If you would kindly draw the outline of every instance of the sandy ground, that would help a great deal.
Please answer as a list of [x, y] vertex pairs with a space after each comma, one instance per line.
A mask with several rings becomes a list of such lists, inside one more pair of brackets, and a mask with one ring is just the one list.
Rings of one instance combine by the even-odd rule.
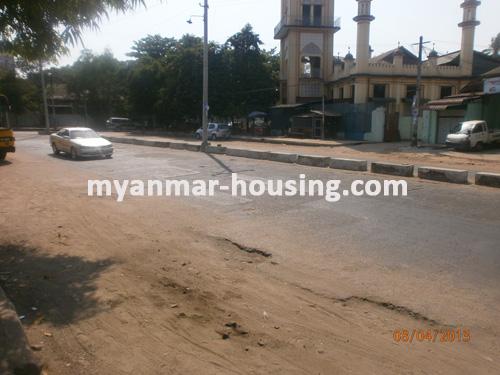
[[81, 192], [81, 182], [88, 177], [62, 164], [58, 166], [19, 152], [0, 168], [0, 234], [0, 267], [10, 271], [0, 282], [20, 313], [26, 316], [24, 322], [30, 343], [42, 346], [38, 354], [45, 363], [49, 374], [428, 374], [498, 374], [500, 370], [494, 359], [498, 352], [497, 335], [490, 333], [488, 340], [457, 344], [425, 343], [412, 345], [394, 343], [393, 336], [394, 327], [414, 327], [428, 329], [450, 328], [394, 306], [382, 306], [370, 301], [335, 298], [323, 291], [336, 289], [336, 274], [320, 277], [305, 263], [300, 267], [283, 259], [248, 253], [239, 245], [213, 235], [212, 226], [219, 224], [219, 219], [202, 210], [194, 211], [181, 202], [170, 200], [160, 206], [155, 199], [131, 200], [117, 206], [113, 199], [91, 199]]
[[[257, 150], [296, 153], [310, 155], [318, 155], [345, 158], [354, 158], [372, 161], [388, 162], [404, 164], [414, 164], [420, 166], [431, 166], [456, 169], [463, 169], [476, 172], [483, 172], [500, 173], [500, 147], [492, 148], [479, 153], [475, 152], [462, 152], [445, 149], [424, 148], [416, 150], [410, 147], [408, 142], [394, 143], [370, 144], [347, 146], [342, 146], [340, 142], [319, 141], [319, 143], [334, 143], [337, 147], [307, 146], [298, 146], [249, 142], [237, 140], [223, 141], [212, 141], [212, 144], [220, 144], [227, 147], [253, 149]], [[145, 136], [133, 134], [116, 132], [104, 133], [113, 136], [128, 136], [156, 140], [181, 140], [173, 138], [153, 136]], [[183, 138], [182, 140], [194, 142], [193, 138]]]

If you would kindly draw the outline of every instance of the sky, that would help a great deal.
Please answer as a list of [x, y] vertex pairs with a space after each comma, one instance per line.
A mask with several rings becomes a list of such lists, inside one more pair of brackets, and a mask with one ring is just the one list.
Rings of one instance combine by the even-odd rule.
[[[442, 53], [460, 50], [461, 30], [457, 25], [462, 19], [461, 0], [372, 0], [372, 13], [376, 18], [371, 27], [371, 43], [375, 55], [397, 47], [399, 42], [416, 54], [418, 38], [422, 34], [427, 42], [430, 49], [435, 42], [436, 51]], [[109, 48], [118, 59], [125, 60], [134, 42], [150, 34], [159, 34], [165, 37], [174, 37], [178, 38], [187, 33], [203, 36], [203, 25], [202, 18], [194, 17], [192, 25], [186, 22], [192, 15], [199, 16], [203, 14], [203, 8], [198, 4], [203, 0], [145, 0], [147, 7], [141, 7], [129, 13], [110, 14], [109, 19], [104, 19], [98, 31], [85, 31], [83, 35], [84, 46], [80, 45], [70, 48], [70, 54], [59, 59], [59, 65], [72, 64], [78, 57], [82, 49], [87, 48], [100, 53]], [[261, 38], [266, 49], [279, 47], [279, 41], [274, 40], [274, 28], [280, 19], [280, 0], [209, 0], [209, 39], [221, 43], [243, 28], [246, 23], [250, 23]], [[345, 55], [350, 47], [354, 55], [356, 44], [356, 24], [352, 19], [357, 13], [357, 4], [355, 0], [335, 0], [335, 16], [341, 18], [342, 28], [336, 35], [334, 48], [335, 54]], [[500, 13], [500, 0], [483, 0], [478, 10], [478, 18], [482, 24], [477, 28], [475, 48], [481, 50], [488, 48], [491, 38], [500, 32], [498, 17]]]

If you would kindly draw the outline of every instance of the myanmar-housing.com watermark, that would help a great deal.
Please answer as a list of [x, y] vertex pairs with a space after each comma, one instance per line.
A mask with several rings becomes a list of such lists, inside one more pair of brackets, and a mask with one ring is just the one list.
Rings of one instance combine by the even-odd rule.
[[406, 197], [408, 193], [408, 186], [405, 180], [371, 180], [367, 181], [359, 180], [352, 181], [345, 189], [341, 180], [320, 180], [308, 179], [306, 175], [302, 174], [296, 179], [281, 180], [277, 179], [272, 180], [241, 178], [236, 173], [231, 176], [230, 184], [224, 184], [219, 180], [114, 180], [88, 180], [88, 196], [109, 197], [116, 196], [116, 202], [123, 202], [126, 197], [215, 197], [217, 192], [227, 193], [235, 197], [259, 197], [266, 196], [282, 198], [298, 197], [321, 197], [330, 203], [338, 202], [344, 197], [352, 196], [357, 197], [377, 197], [381, 196], [390, 197]]

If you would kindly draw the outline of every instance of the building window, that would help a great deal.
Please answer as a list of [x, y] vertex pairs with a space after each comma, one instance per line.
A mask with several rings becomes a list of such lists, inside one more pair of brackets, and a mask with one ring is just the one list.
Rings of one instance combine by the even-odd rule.
[[376, 84], [374, 85], [373, 98], [385, 98], [386, 96], [386, 85], [382, 84]]
[[350, 98], [354, 99], [355, 95], [355, 85], [352, 85], [351, 88], [351, 94]]
[[320, 5], [303, 5], [302, 8], [302, 17], [303, 25], [306, 26], [314, 25], [315, 26], [321, 26], [322, 22], [322, 6]]
[[312, 12], [311, 9], [311, 5], [303, 5], [302, 13], [303, 15], [303, 25], [308, 26], [306, 25], [310, 25], [311, 21], [311, 16]]
[[339, 99], [344, 99], [344, 88], [339, 88]]
[[302, 76], [302, 77], [307, 78], [321, 78], [321, 59], [320, 57], [312, 56], [304, 56], [301, 60], [302, 70], [301, 68]]
[[440, 97], [441, 99], [452, 95], [453, 93], [453, 87], [451, 86], [442, 86], [441, 88]]
[[415, 97], [416, 93], [417, 86], [415, 85], [407, 85], [406, 88], [406, 98], [414, 100], [412, 99]]

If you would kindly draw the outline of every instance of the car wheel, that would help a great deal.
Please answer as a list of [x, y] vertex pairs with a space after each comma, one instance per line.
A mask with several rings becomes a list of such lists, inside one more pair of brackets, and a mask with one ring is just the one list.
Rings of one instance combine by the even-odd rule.
[[217, 135], [216, 134], [212, 134], [211, 138], [210, 136], [211, 140], [215, 141], [216, 139], [217, 141]]
[[200, 140], [201, 139], [201, 135], [198, 133], [196, 133], [195, 136], [196, 139]]
[[111, 159], [112, 158], [112, 154], [107, 154], [109, 155], [105, 155], [106, 160], [107, 159]]
[[475, 147], [475, 151], [480, 152], [484, 150], [484, 144], [482, 142], [478, 142]]
[[71, 148], [71, 159], [76, 160], [78, 159], [78, 154], [75, 148]]
[[0, 152], [0, 161], [1, 161], [5, 160], [6, 156], [6, 152], [2, 152], [4, 151]]
[[57, 148], [56, 144], [54, 143], [52, 143], [52, 148], [54, 156], [55, 155], [59, 155], [60, 153], [60, 152]]

